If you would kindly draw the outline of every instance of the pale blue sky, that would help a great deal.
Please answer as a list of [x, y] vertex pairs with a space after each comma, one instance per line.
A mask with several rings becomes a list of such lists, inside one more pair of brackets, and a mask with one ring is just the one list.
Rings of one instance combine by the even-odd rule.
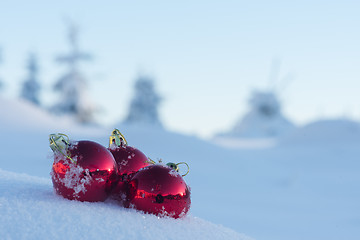
[[264, 89], [269, 87], [268, 80], [272, 58], [281, 59], [280, 79], [288, 73], [295, 75], [295, 79], [283, 90], [281, 80], [274, 87], [279, 90], [285, 114], [297, 124], [303, 124], [318, 118], [349, 117], [360, 121], [360, 1], [170, 1], [24, 1], [9, 0], [0, 2], [0, 46], [3, 50], [3, 62], [0, 66], [0, 77], [6, 81], [5, 95], [13, 97], [18, 93], [20, 84], [26, 75], [25, 63], [29, 52], [36, 52], [40, 66], [40, 79], [44, 85], [43, 99], [50, 104], [52, 100], [51, 86], [66, 69], [53, 61], [56, 56], [68, 50], [66, 19], [72, 19], [80, 28], [79, 42], [82, 49], [94, 54], [94, 60], [81, 66], [89, 81], [92, 97], [104, 110], [101, 114], [101, 119], [108, 124], [121, 120], [126, 114], [132, 94], [133, 81], [140, 70], [156, 78], [157, 89], [164, 99], [160, 112], [164, 125], [173, 130], [205, 136], [230, 128], [240, 116], [247, 111], [247, 101], [253, 88]]

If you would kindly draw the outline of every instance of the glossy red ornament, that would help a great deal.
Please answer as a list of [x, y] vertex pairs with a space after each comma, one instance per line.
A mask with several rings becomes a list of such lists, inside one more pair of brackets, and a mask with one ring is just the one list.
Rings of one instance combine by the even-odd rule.
[[141, 170], [132, 177], [129, 186], [129, 200], [126, 205], [142, 211], [160, 216], [167, 216], [175, 218], [184, 217], [189, 210], [191, 203], [189, 188], [180, 174], [173, 169], [167, 166], [156, 164], [157, 165], [152, 165]]
[[119, 130], [114, 129], [110, 138], [110, 145], [109, 150], [113, 155], [118, 167], [118, 180], [117, 184], [112, 193], [113, 197], [121, 202], [121, 203], [126, 200], [127, 196], [128, 183], [132, 176], [136, 173], [141, 169], [145, 167], [150, 165], [147, 156], [139, 150], [135, 148], [128, 145], [126, 140]]
[[[54, 161], [51, 173], [53, 185], [56, 193], [68, 199], [72, 200], [87, 201], [91, 202], [100, 201], [104, 201], [109, 195], [117, 180], [117, 165], [111, 153], [104, 146], [92, 141], [88, 141], [68, 142], [63, 136], [67, 135], [50, 135], [50, 145], [54, 152]], [[55, 140], [56, 137], [60, 138]]]

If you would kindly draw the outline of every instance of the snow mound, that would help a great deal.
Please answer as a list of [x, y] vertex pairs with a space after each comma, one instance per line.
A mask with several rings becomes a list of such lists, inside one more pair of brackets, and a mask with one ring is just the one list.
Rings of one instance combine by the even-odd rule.
[[217, 138], [218, 137], [241, 138], [274, 138], [282, 136], [295, 129], [295, 125], [286, 118], [283, 114], [281, 110], [281, 105], [275, 93], [270, 91], [254, 91], [249, 101], [250, 109], [248, 113], [236, 123], [234, 127], [229, 131], [224, 133], [218, 134]]
[[280, 139], [279, 143], [283, 144], [339, 144], [339, 142], [346, 143], [360, 143], [360, 123], [346, 119], [330, 119], [328, 120], [322, 120], [316, 121], [298, 129], [294, 131], [290, 134]]
[[181, 219], [159, 218], [153, 215], [144, 214], [131, 209], [124, 209], [115, 202], [109, 201], [102, 203], [91, 203], [66, 200], [54, 193], [50, 179], [36, 177], [0, 170], [0, 234], [2, 239], [118, 239], [145, 239], [149, 240], [174, 239], [205, 239], [230, 239], [249, 240], [250, 238], [222, 226], [213, 224], [198, 218], [190, 216]]
[[[28, 101], [20, 99], [12, 100], [2, 99], [1, 97], [0, 102], [1, 124], [8, 126], [17, 126], [21, 130], [27, 128], [31, 128], [42, 129], [45, 127], [55, 127], [60, 122], [57, 118], [51, 115], [44, 110]], [[65, 120], [68, 124], [69, 119]]]
[[44, 109], [23, 99], [8, 99], [0, 98], [0, 114], [1, 131], [5, 133], [17, 133], [22, 132], [38, 134], [39, 133], [46, 133], [46, 135], [55, 132], [66, 132], [69, 134], [74, 134], [91, 131], [91, 135], [97, 135], [102, 130], [99, 126], [93, 125], [81, 125], [75, 122], [73, 118], [69, 116], [55, 116]]
[[259, 149], [270, 148], [276, 145], [278, 139], [274, 138], [249, 138], [229, 137], [221, 137], [219, 136], [212, 139], [212, 141], [216, 144], [225, 148], [232, 149]]

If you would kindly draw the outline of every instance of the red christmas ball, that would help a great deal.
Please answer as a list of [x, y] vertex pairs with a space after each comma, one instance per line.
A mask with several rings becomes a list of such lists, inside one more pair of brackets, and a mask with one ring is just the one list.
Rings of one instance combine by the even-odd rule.
[[110, 145], [109, 150], [112, 154], [117, 164], [118, 170], [118, 180], [117, 184], [112, 193], [113, 197], [121, 202], [127, 199], [127, 185], [132, 176], [136, 173], [141, 169], [145, 167], [150, 165], [147, 156], [139, 150], [133, 147], [127, 145], [127, 143], [123, 135], [116, 128], [112, 133], [110, 140]]
[[56, 193], [71, 200], [87, 201], [91, 202], [100, 201], [104, 201], [109, 195], [117, 180], [117, 165], [111, 153], [106, 148], [99, 144], [91, 141], [81, 141], [70, 143], [63, 139], [59, 139], [66, 143], [62, 145], [57, 141], [52, 141], [50, 138], [51, 147], [54, 151], [54, 161], [51, 173], [53, 185]]
[[170, 167], [157, 164], [149, 166], [141, 170], [132, 177], [129, 186], [129, 200], [126, 205], [142, 211], [160, 216], [167, 216], [175, 218], [184, 217], [189, 210], [191, 202], [190, 195], [190, 190], [181, 175], [176, 171]]
[[116, 148], [113, 147], [109, 149], [113, 156], [117, 164], [118, 168], [118, 174], [124, 178], [125, 179], [137, 172], [142, 168], [149, 166], [148, 158], [139, 150], [133, 147], [129, 146], [125, 145], [127, 146], [114, 147]]

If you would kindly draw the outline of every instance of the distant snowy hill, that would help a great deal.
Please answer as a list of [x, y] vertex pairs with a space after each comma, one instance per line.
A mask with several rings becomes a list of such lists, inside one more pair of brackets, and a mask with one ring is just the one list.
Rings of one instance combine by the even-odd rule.
[[281, 144], [322, 144], [326, 145], [331, 144], [338, 144], [339, 142], [348, 144], [353, 143], [360, 144], [360, 123], [345, 119], [329, 119], [327, 120], [320, 120], [306, 125], [292, 132], [288, 135], [282, 138], [280, 141]]
[[[194, 137], [171, 132], [161, 129], [121, 125], [111, 126], [107, 128], [93, 127], [80, 127], [70, 121], [49, 116], [45, 112], [27, 104], [13, 100], [4, 100], [0, 98], [0, 169], [0, 233], [15, 234], [9, 240], [33, 235], [35, 240], [54, 233], [56, 226], [78, 239], [81, 232], [96, 237], [105, 232], [118, 233], [117, 238], [121, 240], [123, 235], [129, 239], [165, 239], [172, 227], [176, 236], [181, 231], [184, 235], [180, 239], [202, 239], [203, 234], [208, 239], [239, 239], [246, 238], [225, 228], [219, 226], [219, 224], [257, 239], [278, 240], [316, 240], [320, 239], [335, 240], [341, 239], [356, 240], [360, 238], [360, 190], [360, 150], [357, 138], [357, 123], [345, 121], [321, 122], [310, 124], [291, 137], [272, 146], [251, 148], [245, 146], [241, 149], [226, 149]], [[110, 133], [114, 127], [119, 128], [131, 146], [137, 147], [153, 160], [161, 159], [165, 162], [188, 162], [191, 172], [184, 178], [191, 188], [192, 203], [189, 216], [185, 219], [178, 221], [162, 219], [119, 208], [112, 202], [90, 204], [69, 201], [56, 196], [52, 191], [49, 173], [53, 159], [48, 140], [48, 133], [64, 132], [73, 140], [93, 140], [107, 146]], [[99, 229], [94, 224], [106, 222], [110, 225]], [[118, 231], [119, 225], [114, 225], [117, 221], [127, 227]], [[333, 136], [333, 141], [329, 145], [325, 140]], [[132, 228], [127, 225], [127, 219]]]
[[86, 129], [86, 127], [77, 125], [71, 118], [62, 116], [63, 117], [56, 116], [51, 114], [45, 110], [25, 100], [19, 99], [14, 100], [4, 99], [0, 97], [0, 111], [1, 115], [0, 120], [2, 125], [1, 130], [4, 131], [19, 131], [24, 130], [27, 132], [35, 132], [39, 131], [43, 132], [47, 132], [51, 130], [60, 130], [64, 131], [69, 129], [77, 131]]
[[[11, 100], [0, 98], [0, 102], [1, 122], [2, 126], [6, 126], [12, 128], [17, 128], [20, 130], [30, 128], [35, 128], [42, 129], [48, 127], [54, 127], [58, 124], [58, 120], [53, 116], [50, 115], [45, 111], [41, 109], [37, 106], [25, 100], [19, 99], [15, 100]], [[7, 128], [2, 127], [2, 130], [6, 130]]]

